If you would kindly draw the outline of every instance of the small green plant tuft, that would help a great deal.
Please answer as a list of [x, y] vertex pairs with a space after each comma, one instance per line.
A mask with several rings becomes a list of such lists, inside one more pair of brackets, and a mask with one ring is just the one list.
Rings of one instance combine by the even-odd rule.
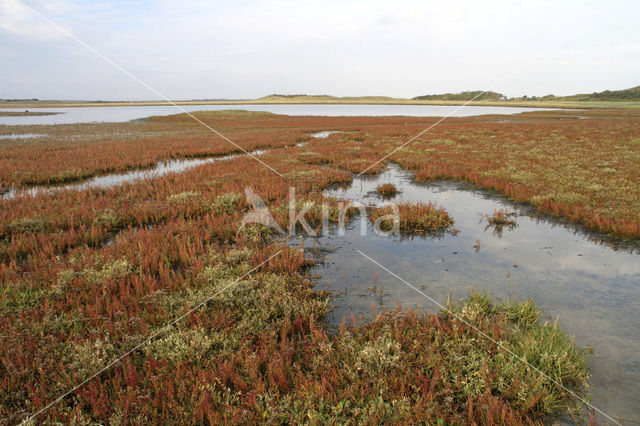
[[93, 222], [94, 225], [106, 228], [115, 228], [118, 224], [118, 215], [114, 210], [109, 208], [99, 212], [96, 216]]
[[213, 204], [213, 211], [217, 214], [223, 214], [232, 215], [236, 211], [242, 207], [244, 202], [244, 197], [242, 194], [235, 192], [230, 192], [221, 195], [216, 198]]
[[42, 232], [46, 230], [50, 227], [50, 222], [49, 218], [42, 216], [38, 215], [31, 217], [17, 219], [9, 223], [8, 228], [9, 232], [14, 233], [35, 233]]
[[186, 191], [184, 192], [179, 193], [171, 195], [166, 199], [170, 202], [179, 203], [184, 203], [192, 199], [198, 198], [200, 197], [200, 193], [193, 191]]

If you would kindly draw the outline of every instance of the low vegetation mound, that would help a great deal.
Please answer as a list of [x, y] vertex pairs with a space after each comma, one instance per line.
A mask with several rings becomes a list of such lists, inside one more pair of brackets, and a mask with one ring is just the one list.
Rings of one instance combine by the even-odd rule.
[[396, 210], [391, 206], [379, 207], [375, 207], [370, 210], [369, 219], [375, 223], [379, 222], [380, 229], [384, 231], [391, 231], [394, 227], [394, 220], [398, 221], [397, 225], [401, 233], [406, 234], [424, 234], [430, 232], [444, 231], [454, 223], [453, 219], [444, 208], [437, 206], [431, 202], [427, 204], [407, 202], [396, 204], [399, 217], [395, 215]]
[[379, 194], [384, 198], [391, 198], [400, 193], [401, 192], [394, 184], [390, 183], [386, 183], [377, 186], [376, 191]]
[[[351, 329], [343, 328], [332, 344], [323, 351], [316, 351], [308, 363], [314, 371], [305, 378], [305, 386], [295, 389], [297, 405], [313, 413], [311, 418], [321, 422], [325, 420], [395, 423], [460, 424], [521, 424], [539, 421], [547, 416], [569, 410], [576, 414], [577, 406], [570, 392], [580, 392], [586, 388], [589, 375], [587, 367], [588, 351], [576, 348], [571, 339], [554, 323], [540, 323], [538, 310], [531, 299], [525, 302], [511, 301], [496, 305], [487, 295], [472, 294], [469, 300], [450, 305], [442, 315], [398, 311], [379, 316], [368, 325]], [[311, 396], [303, 389], [324, 389], [321, 400], [327, 402], [326, 407], [318, 401], [318, 395]], [[294, 420], [303, 420], [299, 414]]]

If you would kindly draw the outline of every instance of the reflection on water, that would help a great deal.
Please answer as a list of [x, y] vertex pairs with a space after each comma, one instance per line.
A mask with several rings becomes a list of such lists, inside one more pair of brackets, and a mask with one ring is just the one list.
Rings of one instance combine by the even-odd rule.
[[45, 125], [69, 123], [110, 122], [123, 122], [153, 116], [165, 116], [184, 112], [232, 110], [260, 111], [293, 116], [302, 116], [306, 115], [319, 116], [442, 116], [463, 117], [493, 114], [511, 115], [529, 111], [550, 110], [542, 108], [467, 106], [463, 108], [456, 106], [422, 105], [390, 105], [306, 104], [289, 105], [283, 104], [259, 105], [253, 104], [238, 104], [234, 105], [183, 105], [179, 108], [174, 106], [138, 106], [116, 107], [110, 106], [96, 107], [58, 108], [38, 108], [38, 112], [57, 112], [61, 114], [44, 116], [0, 116], [0, 124], [13, 125], [41, 124]]
[[[98, 176], [79, 183], [57, 186], [35, 186], [29, 189], [11, 190], [2, 195], [0, 198], [5, 199], [11, 199], [20, 196], [34, 196], [41, 193], [51, 193], [62, 190], [83, 190], [95, 188], [107, 188], [145, 179], [157, 178], [172, 173], [180, 173], [203, 164], [229, 160], [248, 154], [234, 154], [230, 155], [200, 159], [180, 159], [158, 162], [155, 167], [149, 169], [135, 170], [130, 172]], [[258, 156], [263, 154], [267, 151], [261, 150], [252, 151], [251, 155]]]
[[[544, 319], [557, 319], [570, 334], [575, 335], [577, 345], [594, 347], [592, 387], [593, 404], [605, 412], [637, 420], [640, 406], [640, 257], [638, 247], [620, 251], [606, 244], [598, 244], [571, 225], [558, 225], [555, 221], [532, 216], [526, 207], [513, 204], [488, 192], [475, 190], [462, 183], [442, 182], [427, 185], [415, 183], [410, 174], [393, 165], [378, 177], [355, 178], [349, 188], [326, 191], [327, 195], [376, 204], [381, 202], [374, 190], [378, 184], [388, 182], [396, 184], [402, 192], [396, 199], [403, 201], [434, 201], [448, 210], [460, 232], [456, 235], [407, 239], [376, 235], [370, 228], [367, 236], [361, 236], [359, 219], [355, 220], [343, 237], [334, 233], [304, 242], [310, 248], [313, 244], [322, 251], [324, 262], [315, 267], [313, 273], [319, 275], [318, 287], [337, 292], [329, 321], [336, 326], [352, 312], [358, 317], [370, 317], [372, 304], [379, 311], [384, 308], [395, 308], [399, 302], [404, 307], [422, 307], [432, 311], [438, 310], [431, 302], [356, 252], [360, 250], [444, 305], [449, 295], [458, 298], [466, 297], [470, 288], [487, 291], [499, 298], [516, 294], [523, 298], [533, 297], [543, 310]], [[487, 227], [485, 215], [504, 207], [515, 209], [517, 225], [498, 233]]]

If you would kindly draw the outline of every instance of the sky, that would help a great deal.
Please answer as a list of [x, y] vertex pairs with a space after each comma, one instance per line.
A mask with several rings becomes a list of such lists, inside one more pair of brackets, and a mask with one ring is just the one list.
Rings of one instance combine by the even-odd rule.
[[[509, 96], [587, 93], [640, 86], [640, 3], [636, 1], [433, 1], [334, 1], [270, 0], [244, 1], [180, 0], [84, 1], [60, 0], [0, 0], [0, 98], [74, 99], [79, 100], [151, 100], [166, 97], [172, 99], [255, 98], [271, 94], [327, 94], [339, 96], [379, 95], [401, 97], [469, 90], [493, 90]], [[78, 39], [141, 81], [143, 85], [84, 46]], [[75, 37], [76, 41], [23, 5], [28, 5]]]

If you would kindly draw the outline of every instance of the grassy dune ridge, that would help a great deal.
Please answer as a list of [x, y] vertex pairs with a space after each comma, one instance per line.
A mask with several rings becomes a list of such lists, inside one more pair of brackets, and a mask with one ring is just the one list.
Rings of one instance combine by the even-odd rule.
[[[310, 224], [319, 224], [323, 188], [352, 181], [352, 176], [436, 120], [432, 118], [388, 117], [285, 117], [271, 114], [208, 112], [197, 116], [248, 148], [273, 147], [261, 159], [284, 174], [284, 179], [247, 157], [201, 166], [186, 172], [113, 188], [42, 195], [0, 201], [0, 417], [8, 424], [17, 423], [149, 336], [230, 284], [236, 284], [37, 418], [37, 422], [136, 422], [400, 422], [508, 424], [540, 423], [577, 404], [571, 395], [511, 355], [505, 347], [568, 388], [582, 393], [588, 390], [587, 356], [555, 323], [540, 323], [538, 310], [531, 301], [496, 302], [479, 293], [449, 307], [457, 316], [405, 311], [383, 313], [367, 326], [349, 321], [336, 334], [330, 334], [321, 321], [328, 311], [329, 294], [313, 291], [314, 283], [306, 273], [310, 261], [301, 249], [279, 243], [268, 229], [255, 225], [238, 230], [242, 216], [249, 208], [243, 192], [248, 185], [263, 198], [282, 227], [288, 222], [287, 197], [290, 185], [316, 205], [307, 214]], [[627, 109], [579, 112], [553, 111], [512, 116], [449, 119], [389, 159], [415, 171], [418, 179], [452, 178], [473, 182], [592, 227], [630, 238], [639, 238], [638, 152], [640, 115]], [[20, 131], [48, 134], [44, 140], [0, 140], [1, 182], [4, 188], [57, 180], [60, 175], [74, 181], [88, 175], [145, 166], [163, 158], [216, 155], [234, 151], [227, 142], [209, 135], [188, 117], [179, 115], [128, 123], [46, 126], [29, 126]], [[441, 229], [456, 219], [434, 208], [434, 228]], [[319, 130], [345, 130], [323, 139], [312, 139], [308, 133]], [[415, 209], [407, 208], [403, 220], [416, 224]], [[242, 276], [279, 251], [283, 251], [252, 274]], [[504, 348], [483, 337], [478, 330], [503, 344]]]

